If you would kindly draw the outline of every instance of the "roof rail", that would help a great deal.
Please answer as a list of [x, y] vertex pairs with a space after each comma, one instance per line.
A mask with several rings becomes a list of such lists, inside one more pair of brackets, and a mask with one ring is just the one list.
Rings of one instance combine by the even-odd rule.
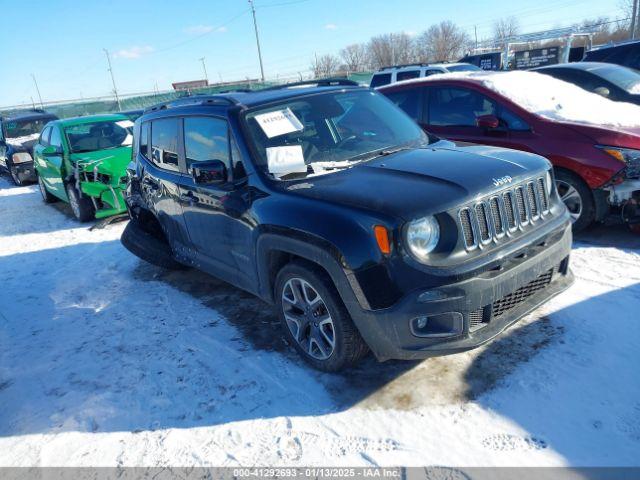
[[430, 65], [429, 63], [423, 63], [417, 62], [419, 63], [413, 63], [394, 65], [384, 66], [379, 69], [382, 70], [391, 69], [395, 68], [414, 67], [426, 67]]
[[200, 105], [204, 106], [209, 105], [234, 105], [238, 103], [235, 100], [229, 97], [213, 95], [190, 95], [158, 104], [145, 108], [143, 113], [186, 106], [193, 106]]
[[316, 86], [320, 87], [327, 86], [360, 86], [357, 82], [343, 78], [327, 78], [323, 79], [318, 79], [298, 82], [282, 84], [258, 90], [259, 91], [279, 90], [280, 89], [293, 88], [307, 86]]

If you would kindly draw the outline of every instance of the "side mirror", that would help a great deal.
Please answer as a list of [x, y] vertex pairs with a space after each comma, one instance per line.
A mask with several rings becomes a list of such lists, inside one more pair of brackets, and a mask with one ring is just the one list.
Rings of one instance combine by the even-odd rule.
[[60, 147], [52, 146], [51, 145], [46, 147], [42, 149], [42, 155], [46, 157], [49, 156], [53, 156], [61, 154], [61, 150]]
[[212, 160], [210, 161], [198, 162], [191, 165], [193, 178], [196, 184], [213, 185], [219, 185], [227, 182], [227, 169], [224, 163], [219, 160]]
[[606, 87], [596, 87], [593, 92], [606, 98], [608, 98], [610, 94], [610, 90]]
[[478, 127], [486, 129], [495, 129], [499, 127], [499, 119], [493, 115], [481, 115], [476, 118], [476, 122]]

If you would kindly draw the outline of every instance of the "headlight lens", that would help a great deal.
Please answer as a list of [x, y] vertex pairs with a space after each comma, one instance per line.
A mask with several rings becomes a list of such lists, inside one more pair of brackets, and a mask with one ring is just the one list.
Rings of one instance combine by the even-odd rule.
[[440, 229], [437, 221], [434, 217], [430, 216], [411, 221], [406, 230], [406, 242], [411, 252], [416, 258], [422, 262], [427, 261], [429, 253], [434, 250], [438, 243], [440, 236]]
[[640, 177], [640, 150], [606, 146], [596, 146], [614, 158], [626, 164], [626, 169], [625, 173], [627, 178], [636, 178]]
[[17, 153], [12, 154], [12, 162], [15, 164], [30, 162], [32, 161], [32, 158], [30, 154], [26, 152], [21, 152]]

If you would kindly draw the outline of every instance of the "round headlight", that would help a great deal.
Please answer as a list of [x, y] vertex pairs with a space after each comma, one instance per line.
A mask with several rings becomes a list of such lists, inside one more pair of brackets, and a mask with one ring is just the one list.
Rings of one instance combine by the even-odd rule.
[[429, 216], [412, 221], [408, 226], [406, 230], [406, 242], [411, 252], [418, 260], [423, 261], [427, 260], [429, 254], [434, 250], [438, 243], [440, 236], [440, 229], [437, 220], [433, 217]]
[[546, 181], [546, 186], [547, 196], [550, 197], [553, 190], [553, 181], [552, 176], [550, 171], [547, 171], [546, 176], [545, 183]]

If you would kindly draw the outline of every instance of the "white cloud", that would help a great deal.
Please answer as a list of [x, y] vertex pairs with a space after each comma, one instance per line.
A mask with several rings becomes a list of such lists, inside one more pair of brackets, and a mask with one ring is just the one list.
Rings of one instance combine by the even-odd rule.
[[335, 24], [331, 23], [327, 24], [326, 24], [324, 28], [327, 30], [337, 30], [338, 28], [339, 27]]
[[225, 33], [227, 30], [227, 28], [223, 26], [216, 28], [210, 25], [195, 25], [188, 27], [184, 30], [186, 34], [193, 35], [202, 35], [210, 33], [214, 31], [220, 33]]
[[113, 56], [114, 58], [135, 59], [139, 58], [144, 55], [150, 53], [154, 51], [154, 47], [148, 46], [134, 46], [116, 51]]
[[411, 37], [414, 37], [418, 35], [419, 34], [415, 31], [411, 30], [407, 31], [404, 31], [405, 34]]

